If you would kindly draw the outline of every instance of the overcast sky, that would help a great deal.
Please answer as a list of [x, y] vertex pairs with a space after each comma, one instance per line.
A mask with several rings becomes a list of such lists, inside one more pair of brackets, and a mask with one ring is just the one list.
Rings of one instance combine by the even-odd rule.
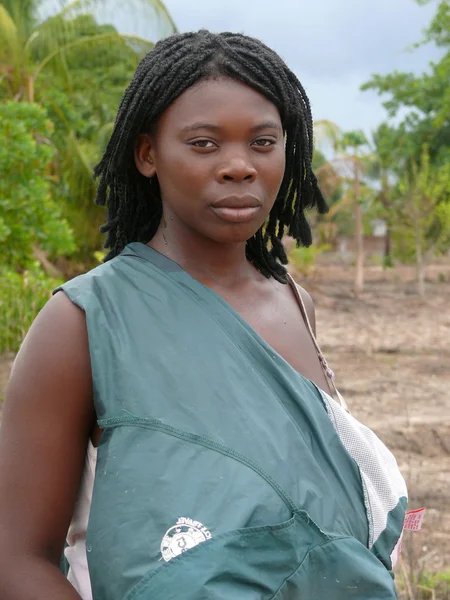
[[420, 72], [426, 69], [430, 60], [438, 58], [437, 51], [429, 45], [411, 53], [406, 49], [421, 39], [421, 33], [430, 21], [436, 6], [435, 0], [425, 7], [419, 7], [414, 0], [286, 0], [164, 0], [180, 31], [196, 30], [203, 27], [216, 31], [239, 31], [259, 38], [278, 52], [297, 75], [306, 89], [311, 100], [314, 119], [330, 119], [346, 130], [361, 128], [370, 133], [386, 116], [381, 99], [373, 92], [359, 92], [360, 85], [369, 79], [372, 73], [388, 73], [395, 69]]

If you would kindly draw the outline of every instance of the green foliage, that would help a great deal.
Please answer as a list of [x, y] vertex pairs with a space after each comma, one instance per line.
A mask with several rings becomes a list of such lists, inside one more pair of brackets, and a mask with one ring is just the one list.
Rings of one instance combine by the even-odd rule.
[[[438, 204], [435, 210], [436, 223], [437, 227], [434, 232], [437, 238], [436, 245], [438, 250], [443, 253], [447, 251], [450, 247], [450, 201], [442, 202]], [[449, 186], [450, 184], [450, 177], [449, 179]]]
[[47, 118], [43, 108], [35, 104], [18, 103], [11, 101], [0, 105], [0, 248], [3, 263], [19, 269], [27, 269], [33, 260], [35, 246], [45, 250], [52, 256], [73, 253], [74, 245], [71, 230], [67, 222], [61, 216], [61, 212], [51, 195], [53, 162], [55, 158], [55, 151], [49, 139], [52, 132], [52, 124]]
[[393, 238], [396, 255], [404, 262], [410, 262], [414, 258], [419, 261], [449, 248], [450, 242], [450, 165], [435, 166], [431, 162], [428, 148], [424, 145], [419, 163], [412, 162], [410, 172], [406, 171], [399, 180], [394, 192], [391, 196], [391, 201], [387, 211], [390, 222], [393, 223]]
[[[0, 0], [0, 101], [8, 99], [36, 101], [46, 108], [54, 126], [50, 139], [57, 151], [57, 158], [54, 162], [57, 188], [55, 192], [62, 209], [62, 214], [70, 220], [74, 231], [79, 259], [85, 261], [101, 243], [99, 225], [104, 219], [102, 210], [94, 206], [95, 186], [92, 177], [92, 169], [104, 150], [120, 99], [141, 57], [153, 47], [153, 39], [144, 39], [132, 34], [119, 33], [113, 25], [103, 23], [109, 12], [112, 21], [124, 7], [120, 0], [73, 0], [44, 20], [39, 18], [41, 7], [46, 15], [51, 7], [47, 0]], [[123, 24], [134, 29], [134, 22], [145, 20], [150, 36], [160, 37], [175, 32], [176, 28], [162, 0], [136, 0], [133, 10], [128, 14]]]
[[309, 247], [294, 247], [289, 253], [289, 261], [300, 274], [305, 277], [311, 276], [314, 272], [317, 259], [321, 254], [331, 249], [331, 247], [327, 244], [322, 244], [318, 245], [314, 244]]
[[[450, 46], [450, 4], [449, 0], [440, 0], [438, 5], [436, 14], [433, 19], [429, 27], [427, 28], [424, 42], [428, 42], [430, 41], [434, 42], [437, 46], [446, 48], [446, 47]], [[428, 4], [431, 0], [418, 0], [418, 4]]]
[[[392, 227], [395, 253], [400, 259], [408, 261], [419, 254], [418, 265], [431, 254], [447, 251], [450, 247], [449, 218], [449, 196], [450, 176], [448, 168], [450, 161], [450, 0], [438, 0], [436, 8], [436, 13], [419, 44], [433, 43], [444, 50], [440, 60], [430, 64], [428, 71], [418, 76], [411, 73], [394, 72], [386, 75], [374, 75], [370, 81], [363, 85], [362, 89], [373, 89], [389, 97], [384, 104], [390, 116], [395, 116], [402, 110], [406, 115], [401, 123], [395, 128], [383, 124], [374, 134], [376, 157], [371, 173], [378, 178], [380, 190], [377, 196], [377, 202], [384, 212], [383, 216]], [[416, 0], [420, 4], [427, 4], [430, 0]]]
[[[58, 31], [59, 39], [51, 41], [58, 46], [66, 44], [69, 48], [56, 58], [63, 64], [56, 72], [45, 70], [40, 77], [35, 96], [46, 108], [56, 127], [52, 138], [58, 150], [59, 179], [58, 192], [63, 213], [71, 222], [76, 242], [78, 259], [89, 262], [93, 249], [101, 246], [100, 224], [104, 221], [104, 210], [94, 205], [96, 187], [92, 177], [92, 170], [104, 151], [121, 97], [136, 68], [140, 56], [131, 46], [127, 38], [121, 37], [112, 25], [98, 25], [93, 16], [84, 14], [75, 17], [65, 29]], [[40, 60], [52, 49], [42, 44], [35, 48], [35, 61]], [[84, 40], [84, 44], [70, 47], [70, 43]], [[152, 46], [148, 43], [146, 51]]]
[[[321, 189], [331, 210], [319, 219], [320, 236], [325, 240], [332, 241], [336, 234], [347, 235], [354, 231], [354, 227], [352, 210], [356, 191], [358, 195], [358, 202], [364, 206], [371, 196], [363, 180], [365, 172], [365, 158], [368, 148], [368, 142], [364, 133], [359, 130], [344, 132], [336, 125], [329, 121], [317, 121], [315, 125], [315, 138], [322, 147], [333, 148], [335, 156], [329, 160], [325, 156], [320, 150], [316, 150], [313, 159], [313, 167]], [[332, 223], [335, 227], [331, 228]]]
[[[363, 90], [374, 89], [380, 94], [386, 94], [390, 97], [384, 104], [390, 116], [394, 116], [401, 110], [407, 109], [407, 114], [398, 130], [409, 141], [403, 145], [408, 158], [418, 160], [424, 144], [428, 144], [431, 160], [441, 165], [450, 160], [450, 0], [441, 0], [438, 4], [436, 14], [425, 33], [425, 38], [422, 43], [434, 43], [445, 51], [438, 62], [430, 64], [429, 71], [419, 76], [409, 73], [394, 72], [386, 75], [375, 74], [371, 80], [362, 86]], [[418, 3], [425, 4], [426, 0]]]
[[[446, 571], [436, 572], [422, 571], [418, 573], [413, 573], [409, 582], [409, 586], [414, 592], [414, 598], [417, 600], [450, 600], [450, 570], [444, 570]], [[405, 581], [405, 574], [401, 573], [398, 577], [398, 586], [401, 600], [405, 600], [412, 597], [407, 591], [408, 587]]]
[[338, 149], [341, 149], [345, 151], [352, 149], [354, 154], [358, 154], [360, 149], [367, 145], [368, 141], [363, 131], [359, 130], [355, 130], [353, 131], [349, 131], [344, 133], [339, 141], [338, 145]]
[[401, 264], [414, 264], [416, 257], [415, 238], [414, 233], [411, 229], [403, 228], [398, 226], [393, 228], [392, 235], [392, 245], [393, 255]]
[[20, 274], [4, 269], [0, 270], [0, 354], [8, 352], [17, 352], [26, 333], [38, 313], [49, 299], [52, 291], [62, 282], [47, 277], [34, 263], [31, 271]]
[[[436, 600], [450, 600], [450, 570], [436, 573], [427, 572], [423, 573], [420, 582], [420, 586], [422, 587], [422, 591], [430, 590], [434, 590], [436, 595]], [[424, 597], [426, 597], [424, 593]]]

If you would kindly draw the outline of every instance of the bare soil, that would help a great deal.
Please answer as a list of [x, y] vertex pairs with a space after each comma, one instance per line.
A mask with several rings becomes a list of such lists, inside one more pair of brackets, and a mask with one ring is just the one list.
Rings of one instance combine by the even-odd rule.
[[[352, 293], [352, 267], [322, 265], [306, 280], [297, 274], [296, 279], [310, 292], [316, 304], [318, 339], [337, 377], [337, 383], [355, 417], [373, 429], [395, 454], [409, 486], [411, 508], [427, 507], [424, 529], [406, 539], [409, 549], [413, 546], [418, 567], [440, 571], [450, 567], [450, 263], [427, 268], [427, 298], [420, 299], [415, 292], [413, 269], [397, 268], [387, 273], [377, 266], [366, 270], [366, 286], [364, 294], [358, 298]], [[13, 356], [0, 357], [0, 401], [3, 396]]]

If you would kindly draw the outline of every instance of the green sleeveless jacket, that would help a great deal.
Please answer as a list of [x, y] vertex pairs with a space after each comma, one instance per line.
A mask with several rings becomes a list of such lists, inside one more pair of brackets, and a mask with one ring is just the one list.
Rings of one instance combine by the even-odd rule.
[[88, 561], [94, 600], [351, 600], [396, 598], [390, 557], [401, 533], [406, 503], [406, 489], [393, 457], [376, 437], [310, 381], [292, 369], [223, 299], [187, 274], [180, 266], [142, 243], [132, 243], [116, 258], [60, 288], [86, 313], [96, 411], [102, 432], [87, 538]]

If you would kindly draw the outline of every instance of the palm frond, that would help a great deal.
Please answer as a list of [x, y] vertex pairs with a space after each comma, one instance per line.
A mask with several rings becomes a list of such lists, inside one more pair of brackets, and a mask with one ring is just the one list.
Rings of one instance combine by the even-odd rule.
[[[58, 151], [60, 193], [66, 207], [66, 215], [87, 249], [99, 246], [98, 224], [103, 221], [103, 211], [94, 205], [96, 187], [92, 177], [92, 168], [99, 157], [111, 129], [112, 108], [132, 74], [140, 57], [151, 50], [156, 41], [177, 31], [172, 18], [161, 0], [76, 0], [69, 2], [62, 0], [47, 0], [40, 3], [39, 23], [24, 46], [28, 57], [27, 65], [33, 64], [32, 84], [36, 84], [36, 97], [50, 104], [57, 130], [55, 141]], [[60, 95], [52, 102], [52, 94], [45, 91], [53, 87]], [[9, 0], [25, 2], [34, 0]], [[74, 110], [66, 110], [69, 104]]]
[[4, 9], [8, 12], [17, 29], [18, 35], [22, 40], [26, 40], [31, 34], [36, 24], [36, 16], [37, 0], [2, 0], [1, 5], [2, 3]]
[[64, 174], [64, 184], [69, 188], [71, 200], [76, 204], [86, 208], [92, 202], [96, 189], [92, 174], [94, 164], [96, 157], [91, 161], [88, 157], [71, 126], [58, 104], [49, 99], [48, 101], [59, 120], [65, 127], [67, 132], [63, 142], [57, 145], [57, 152], [60, 175]]
[[361, 130], [355, 130], [351, 131], [348, 131], [344, 133], [340, 142], [340, 149], [345, 150], [351, 147], [356, 155], [357, 150], [368, 145], [368, 141], [365, 133]]
[[70, 190], [70, 196], [72, 200], [78, 207], [89, 208], [92, 204], [93, 199], [95, 195], [95, 185], [92, 174], [93, 168], [93, 162], [90, 161], [86, 152], [73, 131], [69, 131], [66, 141], [65, 147], [58, 150], [61, 152], [61, 167], [65, 174], [65, 182], [68, 186]]
[[331, 146], [332, 150], [336, 148], [342, 136], [342, 131], [338, 125], [331, 121], [327, 120], [319, 120], [314, 122], [314, 138], [316, 146], [322, 149]]
[[118, 0], [75, 0], [69, 3], [53, 0], [53, 4], [46, 3], [49, 8], [30, 44], [35, 62], [39, 63], [35, 76], [39, 75], [42, 68], [51, 62], [52, 69], [69, 84], [71, 70], [65, 61], [66, 53], [79, 44], [83, 46], [83, 52], [90, 49], [95, 52], [126, 44], [138, 59], [151, 50], [157, 40], [176, 31], [175, 25], [166, 8], [161, 0], [132, 0], [125, 3]]
[[152, 43], [136, 36], [121, 35], [114, 32], [110, 33], [104, 33], [79, 39], [76, 40], [58, 47], [48, 54], [37, 66], [34, 72], [34, 79], [36, 80], [44, 67], [56, 58], [60, 58], [62, 56], [68, 51], [81, 46], [92, 49], [96, 51], [100, 48], [103, 43], [115, 43], [123, 46], [123, 45], [136, 43], [142, 46], [146, 46], [150, 51], [153, 46]]
[[16, 55], [19, 43], [17, 26], [8, 11], [3, 4], [0, 4], [0, 63], [7, 64], [12, 67], [12, 57]]
[[161, 0], [129, 0], [125, 3], [121, 0], [73, 0], [68, 3], [64, 3], [59, 12], [60, 16], [69, 21], [83, 14], [92, 14], [99, 24], [110, 23], [116, 27], [119, 32], [138, 36], [148, 40], [156, 41], [177, 31], [176, 26], [167, 8]]

